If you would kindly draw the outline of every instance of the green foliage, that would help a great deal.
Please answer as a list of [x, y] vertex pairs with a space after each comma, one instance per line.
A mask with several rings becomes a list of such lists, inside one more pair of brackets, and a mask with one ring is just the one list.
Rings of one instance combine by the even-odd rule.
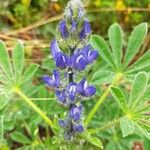
[[24, 48], [21, 42], [17, 43], [13, 51], [12, 58], [13, 60], [11, 65], [11, 63], [9, 55], [5, 45], [1, 40], [0, 42], [0, 51], [1, 49], [0, 58], [0, 65], [1, 71], [0, 69], [1, 74], [0, 78], [1, 84], [0, 89], [1, 93], [0, 100], [0, 109], [2, 109], [8, 102], [13, 96], [13, 88], [17, 86], [18, 87], [22, 86], [25, 82], [30, 80], [36, 70], [37, 70], [38, 66], [37, 64], [30, 64], [33, 65], [26, 69], [25, 72], [23, 71], [24, 67]]
[[[118, 24], [114, 24], [109, 28], [108, 32], [110, 45], [112, 49], [112, 52], [110, 49], [108, 45], [103, 38], [97, 35], [92, 35], [90, 41], [90, 42], [94, 48], [98, 50], [100, 55], [109, 65], [109, 67], [106, 67], [105, 70], [98, 70], [98, 71], [94, 73], [94, 77], [93, 78], [99, 74], [99, 75], [104, 73], [102, 72], [111, 72], [107, 74], [106, 73], [104, 81], [106, 80], [110, 82], [108, 79], [111, 77], [108, 77], [112, 74], [123, 73], [124, 75], [124, 77], [129, 78], [131, 81], [131, 78], [138, 70], [143, 71], [149, 72], [149, 70], [145, 69], [149, 67], [148, 58], [149, 60], [149, 52], [148, 52], [136, 61], [133, 62], [135, 63], [130, 63], [134, 60], [133, 59], [135, 56], [139, 51], [147, 32], [147, 24], [145, 23], [143, 23], [139, 25], [135, 27], [135, 28], [132, 32], [130, 37], [129, 40], [127, 48], [125, 52], [125, 56], [123, 56], [123, 51], [122, 40], [123, 42], [122, 36], [122, 32]], [[94, 78], [93, 81], [95, 80]]]
[[149, 105], [148, 103], [149, 97], [147, 97], [147, 101], [144, 101], [143, 102], [143, 98], [148, 89], [148, 79], [149, 79], [146, 73], [145, 72], [141, 72], [137, 74], [133, 82], [132, 89], [130, 95], [129, 100], [126, 99], [124, 93], [119, 89], [115, 87], [112, 87], [111, 92], [113, 96], [117, 102], [124, 113], [125, 117], [124, 117], [120, 120], [120, 124], [123, 135], [124, 136], [126, 136], [132, 133], [135, 129], [135, 127], [141, 130], [140, 131], [140, 132], [149, 138], [150, 133], [150, 129], [149, 122], [147, 119], [146, 113], [148, 113], [149, 109]]

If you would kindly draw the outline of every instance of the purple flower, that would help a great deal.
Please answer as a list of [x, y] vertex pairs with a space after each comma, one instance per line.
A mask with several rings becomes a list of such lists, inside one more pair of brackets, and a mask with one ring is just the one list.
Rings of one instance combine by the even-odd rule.
[[84, 129], [82, 125], [80, 124], [75, 124], [73, 125], [73, 129], [75, 132], [79, 132], [80, 133], [84, 131]]
[[61, 34], [61, 36], [65, 39], [69, 37], [69, 33], [67, 29], [66, 21], [65, 20], [61, 20], [63, 21], [60, 21], [59, 26], [59, 30]]
[[66, 126], [66, 124], [64, 120], [60, 119], [59, 121], [59, 125], [63, 128], [67, 127]]
[[70, 117], [76, 122], [80, 120], [82, 112], [82, 105], [79, 106], [75, 105], [70, 109]]
[[86, 60], [83, 54], [81, 53], [77, 53], [73, 55], [75, 56], [72, 57], [72, 64], [75, 69], [81, 71], [85, 69], [86, 67]]
[[50, 86], [51, 87], [59, 87], [60, 83], [60, 75], [58, 71], [54, 70], [53, 73], [52, 77], [51, 77], [47, 75], [43, 76], [43, 78], [42, 78], [46, 85]]
[[91, 50], [92, 46], [91, 48], [91, 45], [89, 45], [85, 46], [82, 50], [81, 53], [83, 53], [85, 58], [86, 58], [86, 63], [89, 64], [93, 62], [98, 56], [98, 51], [94, 50]]
[[75, 31], [77, 28], [77, 24], [75, 20], [72, 20], [72, 23], [71, 32], [75, 32]]
[[61, 50], [59, 48], [57, 41], [54, 39], [53, 41], [52, 39], [51, 45], [51, 49], [52, 55], [55, 61], [57, 67], [62, 68], [62, 69], [66, 68], [68, 64], [68, 59], [70, 58], [66, 57], [68, 56], [61, 52]]
[[83, 24], [82, 29], [79, 35], [79, 37], [81, 40], [85, 38], [87, 35], [91, 33], [91, 27], [88, 21], [84, 21]]
[[69, 85], [68, 85], [66, 90], [70, 101], [73, 102], [75, 100], [77, 91], [77, 85], [74, 83], [69, 83]]
[[65, 90], [61, 91], [56, 90], [56, 92], [55, 93], [60, 103], [65, 104], [66, 104], [66, 95]]
[[96, 88], [93, 86], [88, 86], [87, 82], [85, 78], [84, 78], [79, 82], [78, 87], [78, 93], [85, 97], [89, 97], [95, 94], [96, 92]]

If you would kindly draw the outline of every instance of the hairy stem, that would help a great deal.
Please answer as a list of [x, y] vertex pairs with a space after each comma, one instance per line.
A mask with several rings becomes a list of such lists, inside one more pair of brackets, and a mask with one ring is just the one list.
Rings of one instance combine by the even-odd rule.
[[30, 99], [18, 88], [16, 87], [12, 90], [19, 95], [26, 103], [28, 103], [29, 106], [42, 117], [45, 122], [52, 127], [55, 128], [53, 125], [52, 121], [47, 117], [45, 113], [34, 104], [31, 99]]
[[95, 114], [102, 103], [108, 95], [110, 91], [111, 87], [119, 83], [123, 75], [122, 73], [117, 73], [113, 81], [102, 95], [101, 97], [95, 105], [94, 107], [90, 112], [87, 117], [85, 121], [85, 122], [86, 127], [91, 120]]

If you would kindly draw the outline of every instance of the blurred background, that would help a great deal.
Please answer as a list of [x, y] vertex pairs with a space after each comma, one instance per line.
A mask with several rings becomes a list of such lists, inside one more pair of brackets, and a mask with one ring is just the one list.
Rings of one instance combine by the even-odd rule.
[[[5, 40], [7, 45], [10, 50], [14, 44], [13, 43], [18, 39], [23, 40], [25, 44], [26, 48], [26, 53], [29, 58], [35, 59], [40, 61], [43, 54], [43, 48], [49, 47], [50, 40], [54, 37], [55, 31], [57, 25], [59, 20], [63, 17], [62, 14], [68, 0], [0, 0], [0, 39]], [[93, 33], [99, 34], [106, 38], [108, 28], [112, 23], [117, 22], [119, 23], [127, 35], [133, 28], [133, 27], [141, 22], [148, 22], [150, 25], [150, 0], [90, 0], [83, 0], [83, 2], [87, 11], [87, 14], [92, 26]], [[150, 39], [149, 34], [143, 47], [143, 51], [149, 47]]]

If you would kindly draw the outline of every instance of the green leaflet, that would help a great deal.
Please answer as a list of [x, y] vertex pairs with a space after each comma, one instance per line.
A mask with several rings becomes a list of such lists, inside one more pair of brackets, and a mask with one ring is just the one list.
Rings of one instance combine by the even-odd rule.
[[132, 32], [130, 37], [129, 40], [128, 46], [125, 54], [124, 63], [125, 68], [130, 62], [138, 51], [143, 42], [144, 39], [147, 33], [147, 24], [145, 23], [141, 23], [140, 25], [136, 26]]
[[114, 63], [112, 54], [107, 44], [104, 39], [99, 36], [95, 35], [92, 35], [90, 39], [90, 42], [93, 47], [93, 48], [97, 49], [101, 57], [103, 57], [104, 60], [108, 62], [106, 63], [109, 63], [109, 65], [114, 66]]
[[136, 71], [143, 70], [145, 70], [143, 69], [150, 66], [150, 50], [148, 51], [144, 54], [144, 55], [139, 58], [139, 60], [137, 60], [134, 64], [129, 67], [129, 71], [126, 72], [128, 73], [132, 73]]
[[115, 23], [116, 24], [111, 25], [108, 31], [108, 34], [110, 43], [113, 53], [114, 59], [115, 57], [115, 62], [116, 66], [120, 67], [121, 63], [122, 55], [122, 33], [121, 29], [119, 25]]
[[103, 149], [103, 145], [101, 141], [98, 137], [92, 136], [87, 132], [85, 134], [84, 132], [81, 136], [81, 138], [90, 143], [96, 146], [96, 147], [100, 147], [98, 148]]
[[6, 49], [5, 43], [4, 42], [0, 40], [0, 69], [1, 67], [3, 71], [7, 76], [8, 78], [11, 74], [12, 76], [12, 69], [9, 57], [8, 51]]
[[126, 113], [127, 109], [126, 101], [125, 98], [124, 94], [121, 90], [121, 89], [114, 87], [111, 88], [111, 93], [119, 105], [120, 107], [123, 111], [124, 112]]
[[135, 129], [133, 121], [128, 119], [129, 118], [123, 117], [125, 118], [121, 118], [120, 123], [120, 125], [123, 136], [124, 137], [128, 135], [133, 133], [134, 129]]
[[133, 82], [133, 85], [132, 90], [130, 96], [129, 102], [129, 106], [133, 108], [137, 105], [141, 98], [144, 94], [146, 90], [148, 82], [148, 78], [146, 73], [144, 72], [140, 72], [142, 73], [138, 73], [135, 78]]
[[13, 63], [15, 74], [16, 79], [18, 79], [18, 78], [22, 73], [24, 66], [24, 48], [22, 43], [20, 42], [18, 42], [15, 47], [13, 51], [12, 57], [13, 59]]
[[11, 135], [11, 137], [14, 141], [24, 144], [31, 144], [32, 141], [26, 136], [20, 132], [15, 131], [15, 133], [14, 131]]
[[97, 85], [102, 84], [106, 83], [104, 84], [108, 83], [112, 83], [111, 82], [113, 79], [115, 75], [113, 72], [104, 70], [99, 70], [93, 74], [92, 81], [93, 84], [99, 84]]
[[38, 64], [30, 64], [30, 66], [26, 68], [26, 69], [23, 74], [22, 77], [23, 82], [25, 82], [29, 80], [34, 74], [37, 70], [39, 66]]

